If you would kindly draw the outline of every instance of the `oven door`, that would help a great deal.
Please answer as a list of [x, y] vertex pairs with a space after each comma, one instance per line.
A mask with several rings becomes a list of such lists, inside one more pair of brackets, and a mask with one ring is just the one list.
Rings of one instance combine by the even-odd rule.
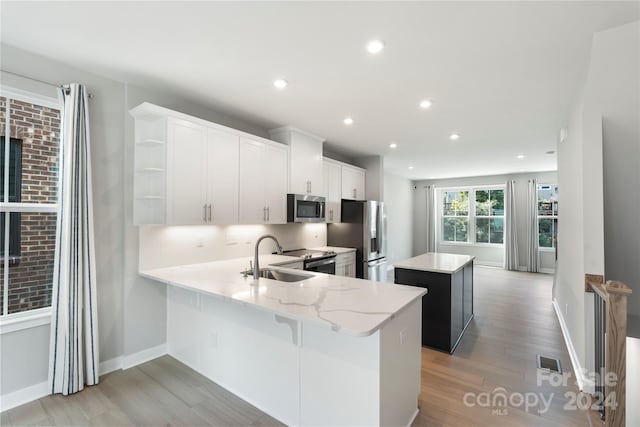
[[336, 261], [335, 256], [333, 257], [316, 260], [305, 261], [304, 270], [323, 273], [336, 275], [335, 274]]

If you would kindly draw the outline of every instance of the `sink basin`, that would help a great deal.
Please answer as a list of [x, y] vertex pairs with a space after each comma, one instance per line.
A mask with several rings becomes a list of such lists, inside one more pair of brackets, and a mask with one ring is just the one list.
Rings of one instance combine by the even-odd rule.
[[314, 277], [313, 275], [305, 274], [298, 274], [286, 272], [266, 268], [264, 269], [260, 269], [260, 273], [259, 277], [270, 279], [278, 281], [289, 282], [297, 282], [305, 280]]

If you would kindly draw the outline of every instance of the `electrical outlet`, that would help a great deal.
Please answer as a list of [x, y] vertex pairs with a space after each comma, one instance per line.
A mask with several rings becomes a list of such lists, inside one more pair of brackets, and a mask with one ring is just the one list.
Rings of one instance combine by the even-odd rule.
[[568, 313], [568, 303], [566, 303], [565, 306], [565, 317]]
[[407, 330], [405, 329], [400, 332], [400, 344], [403, 345], [404, 345], [407, 340], [408, 336]]

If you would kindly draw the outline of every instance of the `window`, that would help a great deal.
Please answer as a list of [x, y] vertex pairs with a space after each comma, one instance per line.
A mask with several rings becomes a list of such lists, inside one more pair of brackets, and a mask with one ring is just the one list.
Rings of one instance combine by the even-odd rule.
[[455, 242], [489, 244], [503, 244], [504, 238], [504, 188], [489, 187], [486, 188], [441, 190], [440, 194], [442, 202], [441, 208], [441, 242]]
[[453, 242], [466, 242], [468, 239], [469, 215], [469, 191], [445, 191], [443, 194], [443, 209], [442, 220], [443, 240]]
[[539, 243], [539, 248], [555, 248], [556, 244], [558, 223], [558, 185], [538, 185], [537, 191], [538, 211]]
[[504, 215], [504, 190], [500, 189], [475, 190], [475, 238], [476, 243], [490, 243], [503, 244]]
[[56, 237], [59, 153], [59, 142], [61, 121], [60, 104], [54, 99], [47, 99], [18, 92], [2, 87], [0, 99], [0, 298], [2, 305], [2, 316], [50, 306]]

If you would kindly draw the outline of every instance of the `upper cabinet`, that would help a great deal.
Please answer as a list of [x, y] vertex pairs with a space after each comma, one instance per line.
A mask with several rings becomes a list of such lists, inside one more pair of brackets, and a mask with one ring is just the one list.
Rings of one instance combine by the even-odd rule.
[[323, 195], [326, 199], [325, 214], [327, 224], [328, 223], [341, 222], [342, 177], [341, 179], [342, 169], [341, 163], [325, 158], [323, 161], [323, 174], [324, 188]]
[[269, 133], [272, 139], [281, 143], [288, 145], [290, 149], [289, 164], [289, 193], [302, 194], [321, 195], [323, 191], [323, 157], [322, 146], [324, 139], [317, 136], [289, 126], [270, 130]]
[[[134, 224], [199, 225], [248, 223], [247, 216], [255, 219], [250, 223], [286, 223], [286, 208], [288, 147], [280, 144], [148, 103], [144, 103], [130, 111], [135, 121]], [[242, 159], [247, 165], [241, 165], [241, 139], [253, 141], [260, 148], [256, 156], [248, 155], [245, 143]], [[247, 206], [250, 202], [258, 204], [257, 213], [251, 216]], [[247, 193], [251, 187], [256, 193]]]
[[366, 171], [364, 169], [349, 165], [343, 164], [342, 167], [342, 172], [341, 176], [342, 180], [341, 186], [342, 190], [342, 199], [363, 200], [365, 197], [365, 175]]
[[286, 212], [288, 176], [287, 172], [288, 154], [287, 147], [281, 144], [267, 142], [251, 138], [242, 137], [240, 143], [239, 213], [239, 222], [245, 224], [259, 224], [263, 223], [282, 224], [287, 222]]

